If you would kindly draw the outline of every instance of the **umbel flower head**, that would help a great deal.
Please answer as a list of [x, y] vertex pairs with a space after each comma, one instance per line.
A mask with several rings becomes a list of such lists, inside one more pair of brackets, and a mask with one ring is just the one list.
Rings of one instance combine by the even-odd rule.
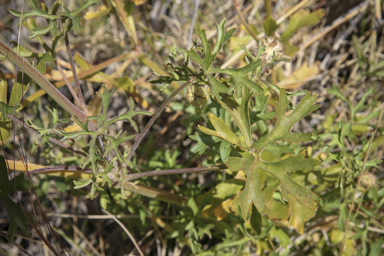
[[371, 188], [375, 186], [376, 184], [377, 179], [375, 175], [371, 173], [367, 172], [365, 172], [360, 178], [361, 185], [367, 188]]
[[[262, 65], [272, 65], [277, 63], [281, 61], [287, 62], [291, 62], [291, 58], [283, 53], [283, 45], [280, 41], [273, 37], [263, 37], [261, 38], [260, 39], [264, 50], [260, 56], [262, 60]], [[258, 51], [260, 50], [259, 48]]]
[[186, 98], [188, 102], [192, 104], [193, 106], [201, 108], [204, 105], [208, 103], [209, 97], [209, 92], [210, 88], [206, 85], [193, 85], [189, 87], [188, 86]]

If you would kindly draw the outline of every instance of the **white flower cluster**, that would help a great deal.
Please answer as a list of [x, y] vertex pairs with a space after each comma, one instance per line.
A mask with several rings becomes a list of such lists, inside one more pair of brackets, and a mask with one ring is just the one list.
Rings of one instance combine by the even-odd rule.
[[[283, 45], [280, 41], [273, 37], [262, 37], [260, 39], [262, 43], [264, 50], [260, 57], [262, 60], [262, 65], [273, 65], [281, 61], [287, 62], [291, 62], [291, 58], [283, 53]], [[259, 51], [260, 49], [256, 50]]]

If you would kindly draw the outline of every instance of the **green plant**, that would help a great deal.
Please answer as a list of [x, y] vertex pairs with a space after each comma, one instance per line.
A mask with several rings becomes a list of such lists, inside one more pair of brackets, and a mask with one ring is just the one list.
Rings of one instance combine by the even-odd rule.
[[[265, 180], [259, 180], [258, 175], [265, 177], [265, 173], [260, 174], [257, 172], [267, 172], [271, 174], [281, 182], [282, 194], [284, 199], [288, 201], [288, 193], [298, 201], [306, 208], [313, 210], [317, 208], [319, 198], [308, 190], [291, 180], [287, 172], [303, 170], [310, 171], [319, 163], [315, 160], [309, 159], [303, 159], [304, 153], [286, 159], [280, 162], [264, 162], [261, 156], [262, 152], [275, 152], [282, 148], [287, 148], [287, 145], [281, 146], [273, 142], [281, 140], [296, 144], [311, 141], [311, 134], [291, 133], [292, 125], [308, 114], [317, 109], [319, 105], [312, 106], [317, 96], [310, 97], [308, 93], [302, 101], [289, 116], [285, 117], [288, 101], [285, 90], [281, 89], [278, 103], [276, 107], [278, 119], [275, 126], [270, 132], [266, 132], [259, 140], [253, 141], [251, 134], [250, 110], [256, 106], [256, 102], [250, 102], [254, 93], [257, 99], [265, 97], [263, 88], [247, 76], [255, 70], [257, 74], [260, 70], [281, 60], [290, 60], [278, 51], [281, 47], [271, 39], [263, 45], [259, 42], [258, 56], [253, 56], [248, 50], [243, 48], [252, 61], [245, 67], [238, 69], [217, 69], [212, 66], [216, 56], [223, 43], [231, 37], [233, 29], [225, 33], [223, 20], [218, 26], [218, 38], [214, 48], [208, 44], [204, 30], [197, 31], [202, 42], [203, 48], [196, 46], [188, 51], [178, 50], [187, 55], [201, 67], [201, 75], [188, 69], [189, 58], [185, 59], [182, 67], [171, 64], [174, 70], [173, 77], [163, 77], [155, 82], [169, 82], [181, 79], [185, 80], [194, 78], [198, 79], [195, 86], [208, 85], [212, 96], [216, 103], [229, 112], [236, 125], [231, 131], [232, 122], [225, 123], [221, 118], [211, 114], [210, 122], [214, 130], [199, 126], [202, 132], [208, 135], [219, 138], [220, 143], [228, 145], [221, 147], [221, 155], [229, 155], [232, 150], [241, 155], [241, 158], [222, 159], [231, 171], [238, 171], [242, 170], [246, 173], [247, 179], [246, 186], [243, 193], [235, 200], [233, 204], [241, 204], [242, 216], [246, 221], [250, 208], [250, 202], [254, 203], [259, 213], [264, 214], [266, 205], [271, 198], [265, 199], [260, 189]], [[215, 78], [216, 73], [228, 75], [224, 84]], [[265, 109], [266, 100], [263, 105], [259, 107]], [[203, 57], [199, 56], [196, 51], [201, 52]], [[272, 213], [276, 209], [269, 209]], [[275, 189], [271, 189], [272, 194]]]
[[[59, 177], [53, 179], [60, 194], [70, 190], [70, 199], [86, 195], [97, 202], [108, 214], [123, 215], [128, 212], [141, 220], [124, 219], [124, 225], [141, 238], [153, 225], [162, 244], [173, 248], [178, 246], [194, 254], [211, 255], [226, 253], [230, 255], [252, 251], [259, 254], [279, 248], [273, 255], [285, 255], [309, 247], [316, 253], [337, 253], [336, 246], [346, 236], [347, 252], [352, 248], [348, 227], [352, 210], [356, 212], [352, 221], [369, 222], [366, 226], [355, 234], [354, 239], [361, 242], [365, 254], [378, 251], [381, 239], [375, 237], [372, 246], [363, 241], [368, 235], [370, 221], [382, 227], [373, 213], [383, 207], [382, 192], [373, 173], [364, 174], [364, 167], [379, 167], [380, 160], [366, 160], [371, 148], [378, 149], [382, 136], [373, 142], [374, 136], [364, 137], [367, 132], [376, 126], [371, 122], [380, 115], [378, 100], [367, 102], [375, 90], [368, 90], [357, 104], [343, 95], [338, 86], [327, 91], [347, 103], [350, 112], [349, 119], [335, 124], [335, 116], [329, 115], [314, 133], [301, 133], [300, 120], [310, 120], [312, 112], [320, 111], [316, 96], [304, 91], [289, 92], [274, 84], [280, 75], [279, 63], [288, 62], [299, 48], [287, 42], [301, 27], [316, 24], [324, 14], [321, 9], [312, 13], [298, 12], [291, 17], [279, 41], [272, 36], [282, 22], [273, 20], [270, 1], [266, 1], [269, 14], [260, 27], [248, 26], [236, 1], [236, 10], [250, 35], [257, 43], [257, 47], [235, 46], [246, 55], [241, 68], [224, 68], [223, 61], [229, 59], [227, 43], [241, 39], [234, 35], [235, 29], [226, 30], [224, 18], [217, 26], [217, 36], [211, 40], [204, 29], [195, 29], [201, 41], [195, 40], [191, 49], [185, 49], [172, 45], [169, 50], [168, 73], [154, 63], [150, 54], [144, 50], [147, 43], [154, 49], [150, 39], [145, 42], [139, 41], [135, 26], [139, 24], [145, 36], [152, 37], [142, 23], [136, 23], [133, 17], [134, 1], [106, 1], [97, 12], [87, 14], [88, 17], [98, 17], [112, 13], [117, 16], [128, 33], [132, 48], [120, 43], [121, 48], [131, 52], [93, 66], [78, 54], [72, 56], [68, 33], [81, 34], [79, 13], [99, 1], [87, 0], [74, 12], [63, 6], [65, 12], [59, 12], [60, 1], [50, 8], [33, 0], [28, 0], [34, 11], [23, 12], [11, 11], [31, 33], [30, 38], [36, 38], [45, 52], [32, 51], [16, 43], [13, 49], [0, 40], [1, 61], [12, 60], [28, 77], [18, 74], [9, 100], [5, 97], [0, 98], [1, 116], [0, 129], [5, 150], [15, 151], [18, 145], [6, 144], [12, 130], [11, 124], [21, 123], [25, 129], [36, 134], [31, 149], [46, 166], [28, 163], [28, 177], [35, 177], [36, 194], [46, 199], [50, 178], [36, 178], [36, 173]], [[159, 78], [150, 82], [154, 86], [165, 84], [159, 90], [169, 96], [153, 114], [145, 109], [157, 100], [141, 98], [133, 81], [139, 74], [135, 66], [133, 74], [120, 76], [136, 57], [138, 62], [151, 68]], [[159, 148], [156, 143], [164, 132], [149, 133], [155, 122], [166, 108], [184, 115], [182, 135], [179, 130], [168, 137], [190, 138], [194, 143], [188, 146], [192, 154], [180, 161], [186, 154], [179, 140], [174, 146]], [[10, 243], [15, 236], [16, 223], [27, 236], [26, 220], [33, 225], [44, 213], [22, 216], [22, 210], [9, 198], [12, 188], [8, 182], [1, 184], [1, 200], [5, 202], [10, 216], [14, 209], [19, 220], [11, 219], [8, 231]], [[115, 101], [112, 86], [130, 96], [125, 112], [110, 116], [111, 103]], [[377, 59], [371, 59], [367, 72], [363, 63], [367, 60], [362, 52], [357, 53], [362, 76], [380, 77], [382, 64], [376, 65]], [[63, 71], [56, 50], [61, 43], [66, 47], [72, 77]], [[86, 98], [81, 91], [80, 80], [104, 84], [99, 91]], [[46, 79], [47, 67], [56, 67], [64, 81], [53, 84]], [[185, 175], [212, 171], [215, 177], [202, 183]], [[321, 239], [321, 245], [314, 244], [318, 225], [331, 236], [331, 243]], [[110, 64], [124, 59], [123, 65], [114, 73], [108, 75], [101, 70]], [[14, 179], [16, 186], [12, 189], [28, 192], [25, 179], [21, 175]], [[9, 166], [5, 168], [2, 160], [2, 176], [7, 169], [24, 170], [18, 161], [13, 162], [8, 158]], [[71, 103], [57, 88], [66, 85], [70, 90], [76, 104]], [[41, 98], [45, 90], [52, 99], [53, 107], [42, 107]], [[37, 112], [35, 119], [19, 119], [22, 108], [26, 113]], [[47, 27], [37, 28], [35, 17], [47, 18]], [[66, 240], [87, 253], [62, 231], [56, 231]], [[355, 187], [362, 195], [360, 200], [349, 199]], [[23, 98], [36, 83], [43, 89]], [[2, 75], [0, 90], [5, 95], [7, 85]], [[182, 103], [174, 102], [179, 93], [186, 96]], [[47, 44], [44, 35], [49, 32], [52, 38], [52, 44]], [[352, 141], [362, 146], [351, 150], [348, 144]], [[329, 217], [338, 223], [328, 229]], [[258, 36], [260, 28], [268, 37]], [[366, 115], [363, 111], [371, 108], [375, 110]], [[306, 236], [304, 240], [300, 240], [297, 232]], [[52, 151], [54, 145], [61, 146], [60, 150]], [[265, 77], [272, 70], [271, 81]], [[123, 127], [124, 131], [116, 132], [116, 127]], [[171, 94], [168, 85], [176, 88]], [[31, 65], [32, 59], [36, 59], [36, 66]], [[71, 222], [66, 231], [72, 232]], [[134, 242], [137, 249], [141, 254], [141, 248]], [[130, 233], [126, 231], [131, 240], [135, 240]], [[149, 121], [144, 116], [153, 115]], [[127, 121], [133, 129], [123, 124]], [[51, 246], [51, 250], [58, 255], [57, 251]], [[365, 215], [358, 214], [361, 208]], [[150, 139], [144, 140], [148, 132]]]

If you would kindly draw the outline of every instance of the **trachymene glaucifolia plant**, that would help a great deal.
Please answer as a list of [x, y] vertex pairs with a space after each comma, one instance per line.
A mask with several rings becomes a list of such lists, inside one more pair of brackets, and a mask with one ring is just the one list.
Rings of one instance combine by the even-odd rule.
[[[286, 234], [273, 229], [275, 223], [280, 227], [292, 227], [302, 234], [305, 222], [314, 217], [321, 198], [302, 182], [306, 173], [313, 171], [320, 161], [307, 156], [304, 144], [314, 140], [312, 134], [291, 131], [296, 123], [320, 107], [316, 102], [317, 96], [305, 91], [290, 93], [263, 79], [263, 74], [279, 62], [291, 62], [290, 57], [284, 54], [282, 42], [273, 37], [259, 37], [257, 49], [251, 49], [241, 46], [246, 56], [246, 66], [239, 68], [220, 68], [218, 56], [224, 45], [233, 35], [235, 29], [225, 30], [225, 18], [217, 26], [217, 36], [214, 43], [208, 39], [203, 29], [195, 29], [201, 41], [194, 41], [192, 49], [182, 49], [172, 45], [169, 56], [171, 72], [166, 75], [155, 73], [160, 78], [150, 82], [156, 84], [165, 84], [162, 90], [172, 83], [185, 82], [169, 96], [155, 113], [135, 110], [134, 100], [129, 98], [129, 111], [108, 120], [107, 113], [113, 91], [106, 85], [97, 93], [100, 107], [95, 112], [88, 111], [78, 84], [74, 89], [76, 105], [72, 104], [43, 76], [46, 62], [54, 62], [60, 71], [55, 49], [59, 40], [63, 38], [68, 48], [68, 31], [76, 33], [82, 28], [76, 15], [90, 6], [97, 4], [98, 0], [89, 0], [74, 12], [65, 7], [63, 12], [58, 12], [60, 3], [56, 2], [49, 12], [47, 7], [40, 8], [35, 0], [28, 0], [34, 11], [21, 13], [11, 9], [13, 15], [20, 18], [20, 22], [30, 30], [32, 38], [36, 38], [46, 50], [44, 54], [36, 53], [18, 45], [14, 49], [22, 49], [17, 53], [1, 42], [2, 60], [7, 58], [16, 63], [29, 77], [46, 91], [71, 117], [79, 129], [71, 131], [64, 130], [70, 119], [60, 118], [56, 108], [48, 109], [51, 116], [50, 127], [43, 127], [30, 120], [24, 120], [29, 128], [40, 133], [34, 143], [33, 150], [45, 144], [69, 142], [69, 144], [80, 138], [89, 142], [76, 152], [83, 157], [81, 166], [61, 170], [62, 174], [71, 172], [71, 178], [75, 178], [74, 190], [90, 186], [88, 196], [93, 200], [98, 190], [104, 197], [106, 188], [112, 189], [112, 197], [118, 195], [119, 199], [127, 199], [133, 194], [138, 194], [184, 207], [174, 220], [181, 226], [180, 230], [173, 231], [172, 236], [186, 242], [181, 231], [190, 231], [189, 244], [194, 252], [202, 251], [197, 241], [207, 234], [211, 236], [210, 230], [221, 220], [227, 217], [237, 223], [245, 239], [263, 239], [272, 231], [280, 240], [288, 239]], [[201, 155], [210, 147], [218, 150], [219, 158], [212, 160], [219, 165], [213, 167], [158, 171], [142, 170], [133, 157], [137, 148], [155, 120], [176, 95], [184, 90], [188, 103], [202, 110], [198, 114], [205, 115], [209, 113], [209, 122], [198, 126], [199, 131], [189, 137], [196, 142], [191, 148], [191, 152]], [[202, 195], [186, 197], [140, 184], [139, 178], [170, 174], [192, 173], [212, 170], [225, 172], [227, 179]], [[15, 101], [1, 102], [2, 121], [14, 121], [17, 114], [27, 103], [22, 102], [22, 92]], [[118, 121], [127, 121], [140, 136], [120, 131], [116, 134], [110, 134], [110, 127]], [[134, 118], [138, 115], [153, 115], [143, 131], [139, 131]], [[9, 202], [8, 193], [4, 194], [8, 212], [16, 211], [18, 216], [22, 216], [22, 211]], [[49, 23], [45, 28], [38, 28], [32, 17], [45, 17]], [[37, 58], [37, 63], [34, 68], [27, 60], [23, 65], [17, 62], [18, 58]], [[52, 43], [49, 47], [41, 36], [49, 33], [53, 36]], [[294, 105], [289, 99], [295, 96], [303, 96], [298, 104]], [[26, 192], [25, 183], [19, 179], [17, 189]], [[19, 225], [26, 233], [25, 222], [32, 217], [24, 218]], [[73, 77], [77, 76], [69, 49]], [[13, 238], [17, 227], [13, 226], [9, 228]], [[0, 185], [8, 192], [11, 187], [5, 183]], [[42, 168], [40, 173], [48, 173], [52, 169]], [[275, 111], [268, 110], [268, 105], [275, 106]], [[128, 142], [136, 138], [131, 147]], [[213, 214], [217, 219], [211, 220]], [[335, 141], [337, 136], [332, 135]]]

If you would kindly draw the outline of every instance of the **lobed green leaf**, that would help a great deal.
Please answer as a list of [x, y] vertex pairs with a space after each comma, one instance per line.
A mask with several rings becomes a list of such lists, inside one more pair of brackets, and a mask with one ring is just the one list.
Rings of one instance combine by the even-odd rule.
[[286, 109], [288, 105], [288, 100], [284, 89], [280, 88], [280, 97], [277, 106], [277, 117], [278, 119], [274, 127], [268, 135], [263, 144], [263, 148], [268, 144], [281, 139], [288, 141], [295, 144], [299, 143], [308, 142], [312, 140], [312, 134], [308, 133], [307, 134], [291, 133], [290, 131], [294, 123], [298, 122], [300, 120], [305, 116], [314, 111], [320, 107], [320, 105], [313, 105], [317, 98], [317, 95], [311, 96], [308, 92], [295, 109], [289, 116], [285, 116]]

